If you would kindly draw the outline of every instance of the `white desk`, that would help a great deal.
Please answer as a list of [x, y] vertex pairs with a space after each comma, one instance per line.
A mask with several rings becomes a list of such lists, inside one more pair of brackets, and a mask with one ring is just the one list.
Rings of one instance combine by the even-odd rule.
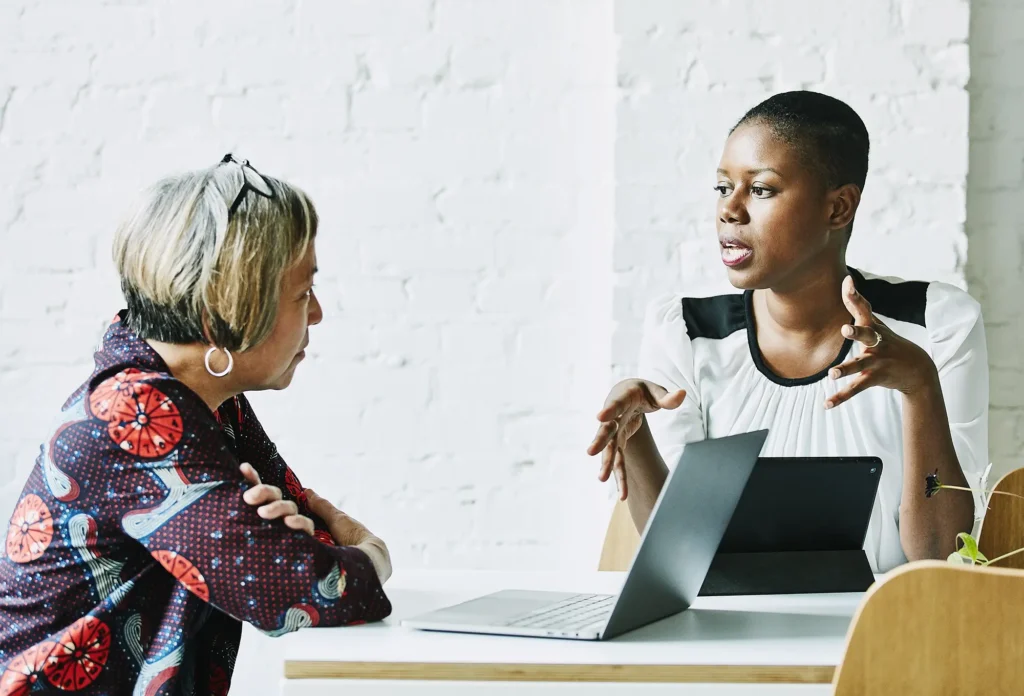
[[760, 693], [794, 694], [829, 693], [833, 670], [842, 657], [847, 630], [862, 594], [700, 598], [689, 610], [611, 640], [599, 642], [434, 633], [413, 630], [397, 625], [404, 618], [501, 589], [542, 589], [585, 592], [616, 592], [622, 582], [622, 573], [508, 573], [419, 571], [397, 574], [386, 587], [395, 611], [384, 623], [348, 628], [305, 629], [276, 640], [275, 653], [284, 655], [284, 695], [415, 693], [472, 693], [486, 687], [486, 693], [518, 693], [529, 684], [531, 694], [578, 691], [593, 694], [638, 692], [704, 694]]

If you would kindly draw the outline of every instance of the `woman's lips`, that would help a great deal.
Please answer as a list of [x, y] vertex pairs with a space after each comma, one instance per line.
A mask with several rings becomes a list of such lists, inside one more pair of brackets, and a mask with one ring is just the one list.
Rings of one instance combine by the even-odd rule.
[[728, 267], [736, 267], [748, 261], [752, 256], [754, 250], [737, 242], [724, 241], [720, 243], [721, 249], [721, 257], [724, 264]]

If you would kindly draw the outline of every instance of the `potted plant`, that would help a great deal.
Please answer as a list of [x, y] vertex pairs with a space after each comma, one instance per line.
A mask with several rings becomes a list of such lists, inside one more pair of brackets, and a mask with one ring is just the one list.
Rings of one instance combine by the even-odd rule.
[[[947, 559], [950, 563], [987, 566], [1020, 553], [1024, 553], [1024, 547], [1010, 551], [990, 560], [979, 550], [977, 539], [970, 533], [962, 532], [957, 535], [957, 550], [950, 554]], [[1010, 492], [994, 490], [984, 490], [978, 491], [972, 488], [948, 485], [940, 482], [937, 469], [934, 473], [926, 475], [925, 496], [931, 498], [943, 490], [949, 490], [964, 491], [976, 494], [980, 493], [983, 509], [987, 509], [989, 500], [992, 495], [1003, 495], [1023, 499], [1024, 497]]]

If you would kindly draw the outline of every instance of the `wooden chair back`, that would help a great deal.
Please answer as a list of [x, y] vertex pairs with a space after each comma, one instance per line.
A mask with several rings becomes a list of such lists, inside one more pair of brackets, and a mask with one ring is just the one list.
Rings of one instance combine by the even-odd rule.
[[919, 561], [898, 568], [872, 586], [858, 610], [848, 633], [844, 659], [834, 675], [835, 696], [895, 694], [900, 696], [994, 694], [1022, 693], [1024, 680], [1024, 572], [993, 567], [959, 566], [940, 561]]
[[[1024, 547], [1024, 497], [1013, 497], [1024, 496], [1024, 468], [1010, 471], [998, 481], [989, 500], [988, 509], [984, 514], [978, 539], [979, 549], [989, 559], [995, 559], [1014, 550]], [[1000, 567], [1024, 569], [1024, 553], [1012, 555], [991, 565]], [[1015, 494], [1013, 496], [1000, 494], [1000, 492]]]
[[639, 544], [640, 537], [635, 527], [626, 502], [617, 501], [614, 507], [605, 536], [598, 567], [598, 571], [627, 571]]

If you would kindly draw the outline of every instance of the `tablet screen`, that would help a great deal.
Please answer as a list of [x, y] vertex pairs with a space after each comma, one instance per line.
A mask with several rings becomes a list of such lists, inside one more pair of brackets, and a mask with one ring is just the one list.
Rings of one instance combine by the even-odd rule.
[[763, 458], [758, 459], [718, 549], [720, 553], [846, 550], [862, 548], [882, 469], [882, 461], [875, 457]]

